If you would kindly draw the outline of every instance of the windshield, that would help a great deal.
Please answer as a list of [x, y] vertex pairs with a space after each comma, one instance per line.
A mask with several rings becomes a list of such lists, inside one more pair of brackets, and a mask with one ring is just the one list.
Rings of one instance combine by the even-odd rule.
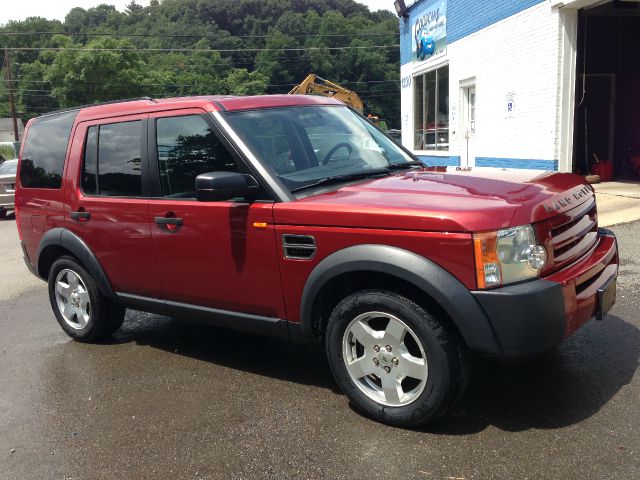
[[344, 106], [315, 106], [311, 107], [288, 107], [226, 113], [225, 117], [234, 130], [238, 133], [257, 158], [292, 191], [316, 184], [324, 179], [339, 177], [351, 177], [358, 174], [377, 173], [396, 165], [413, 165], [417, 162], [393, 142], [364, 119]]
[[15, 174], [17, 170], [17, 160], [10, 160], [0, 164], [0, 175]]

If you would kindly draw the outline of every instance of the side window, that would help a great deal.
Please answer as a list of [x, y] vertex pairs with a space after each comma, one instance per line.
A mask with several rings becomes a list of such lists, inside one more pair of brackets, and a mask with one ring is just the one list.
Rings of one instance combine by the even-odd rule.
[[99, 195], [110, 196], [142, 196], [141, 176], [142, 122], [137, 121], [101, 125], [99, 129], [98, 154], [98, 187]]
[[85, 147], [83, 169], [81, 182], [84, 193], [94, 195], [98, 195], [97, 180], [97, 160], [98, 138], [98, 126], [93, 126], [88, 129]]
[[59, 189], [61, 185], [67, 148], [72, 126], [79, 111], [74, 111], [37, 118], [30, 127], [27, 136], [23, 152], [20, 171], [20, 184], [27, 188], [46, 188]]
[[135, 197], [142, 196], [141, 170], [142, 136], [142, 121], [133, 121], [93, 126], [88, 129], [85, 145], [83, 168], [81, 182], [84, 193], [92, 195]]
[[232, 155], [217, 137], [204, 119], [197, 115], [160, 118], [156, 119], [156, 127], [158, 162], [163, 197], [180, 198], [196, 198], [195, 179], [199, 174], [216, 171], [239, 171], [238, 166]]

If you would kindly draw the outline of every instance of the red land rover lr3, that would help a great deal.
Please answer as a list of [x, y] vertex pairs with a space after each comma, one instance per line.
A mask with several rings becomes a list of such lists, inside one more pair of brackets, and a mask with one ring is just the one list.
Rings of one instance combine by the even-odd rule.
[[156, 100], [145, 98], [85, 107], [46, 115], [29, 121], [21, 153], [16, 194], [17, 220], [26, 264], [33, 273], [48, 281], [51, 306], [61, 327], [74, 339], [90, 342], [111, 334], [121, 326], [126, 308], [210, 322], [221, 326], [303, 341], [323, 342], [336, 382], [360, 411], [381, 422], [410, 427], [438, 418], [462, 394], [467, 380], [469, 352], [490, 356], [529, 356], [552, 348], [594, 316], [601, 319], [614, 303], [618, 262], [616, 238], [612, 232], [598, 228], [594, 190], [576, 175], [549, 172], [425, 168], [416, 158], [340, 102], [317, 96], [199, 97]]

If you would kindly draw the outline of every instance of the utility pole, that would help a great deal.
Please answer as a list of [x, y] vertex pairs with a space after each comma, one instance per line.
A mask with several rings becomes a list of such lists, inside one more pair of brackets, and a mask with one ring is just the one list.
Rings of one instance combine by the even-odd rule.
[[8, 50], [5, 46], [4, 57], [4, 61], [5, 77], [7, 81], [7, 85], [9, 96], [10, 107], [13, 124], [14, 136], [14, 140], [18, 143], [19, 138], [17, 118], [14, 97], [13, 84], [11, 70], [11, 65]]

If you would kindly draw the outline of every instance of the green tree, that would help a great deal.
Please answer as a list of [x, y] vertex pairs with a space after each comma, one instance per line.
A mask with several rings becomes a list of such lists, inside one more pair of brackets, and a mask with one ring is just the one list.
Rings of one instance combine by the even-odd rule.
[[[399, 126], [399, 71], [398, 20], [391, 12], [369, 12], [366, 6], [351, 0], [161, 0], [152, 0], [145, 7], [132, 0], [122, 13], [106, 3], [89, 9], [76, 8], [70, 10], [63, 22], [36, 17], [0, 26], [0, 38], [11, 51], [18, 108], [26, 119], [54, 108], [141, 95], [163, 97], [180, 95], [223, 94], [285, 93], [312, 72], [357, 92], [365, 103], [365, 113], [375, 114], [386, 120], [391, 128]], [[6, 101], [6, 87], [0, 86], [0, 112], [8, 109]], [[26, 35], [3, 35], [3, 32], [33, 33]], [[56, 32], [57, 36], [34, 32]]]
[[[69, 39], [65, 46], [70, 49], [59, 52], [46, 75], [46, 79], [51, 82], [53, 95], [63, 107], [141, 95], [145, 81], [145, 64], [140, 60], [139, 55], [127, 40], [119, 40], [112, 38], [101, 38], [90, 41], [85, 47], [77, 45]], [[79, 47], [81, 50], [71, 50]]]
[[250, 72], [244, 68], [242, 69], [234, 69], [225, 80], [227, 92], [234, 95], [255, 95], [265, 93], [268, 80], [266, 76], [256, 71]]

